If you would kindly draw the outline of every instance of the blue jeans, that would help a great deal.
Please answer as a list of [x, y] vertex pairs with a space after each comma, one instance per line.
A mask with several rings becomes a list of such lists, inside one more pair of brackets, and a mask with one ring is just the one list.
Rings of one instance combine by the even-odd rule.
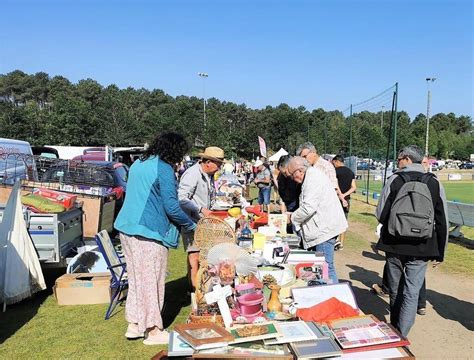
[[270, 204], [270, 201], [271, 187], [267, 187], [265, 188], [259, 188], [258, 202], [261, 206], [262, 204], [266, 205]]
[[424, 282], [427, 265], [427, 260], [423, 258], [417, 258], [410, 256], [386, 253], [387, 282], [390, 298], [390, 323], [394, 326], [406, 337], [414, 323], [416, 315], [420, 290]]
[[328, 267], [329, 277], [333, 284], [337, 284], [338, 280], [334, 264], [334, 246], [336, 242], [337, 237], [334, 237], [320, 244], [313, 246], [307, 250], [322, 252], [324, 255], [326, 263], [327, 261]]

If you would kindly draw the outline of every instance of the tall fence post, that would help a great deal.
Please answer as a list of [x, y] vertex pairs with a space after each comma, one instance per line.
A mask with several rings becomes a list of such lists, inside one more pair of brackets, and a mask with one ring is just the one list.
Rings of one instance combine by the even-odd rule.
[[350, 115], [349, 119], [350, 125], [350, 137], [349, 152], [349, 156], [352, 156], [352, 103], [350, 106]]

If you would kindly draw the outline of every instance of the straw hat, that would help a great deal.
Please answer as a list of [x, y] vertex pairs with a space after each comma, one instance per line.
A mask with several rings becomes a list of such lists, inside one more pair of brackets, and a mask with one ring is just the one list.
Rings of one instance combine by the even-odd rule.
[[214, 161], [223, 162], [224, 160], [224, 152], [221, 148], [217, 147], [207, 147], [203, 153], [199, 153], [198, 156], [204, 159], [208, 159]]

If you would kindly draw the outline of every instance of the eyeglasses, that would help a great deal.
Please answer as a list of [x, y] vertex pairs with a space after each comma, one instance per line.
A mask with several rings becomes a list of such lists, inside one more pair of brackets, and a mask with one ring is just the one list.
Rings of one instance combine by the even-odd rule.
[[303, 155], [301, 152], [300, 156], [304, 158], [305, 158], [312, 152], [310, 151], [309, 151]]
[[297, 171], [302, 171], [302, 168], [298, 168], [296, 169], [291, 173], [289, 174], [292, 179], [294, 179], [294, 177]]

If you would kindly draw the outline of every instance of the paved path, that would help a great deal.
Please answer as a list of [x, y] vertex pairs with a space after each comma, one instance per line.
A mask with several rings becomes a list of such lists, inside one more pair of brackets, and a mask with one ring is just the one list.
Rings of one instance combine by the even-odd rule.
[[[415, 324], [408, 336], [412, 344], [410, 348], [417, 358], [430, 359], [438, 358], [447, 359], [474, 358], [474, 278], [455, 274], [449, 274], [442, 271], [442, 263], [440, 268], [429, 268], [427, 274], [427, 313], [424, 317], [417, 315]], [[368, 225], [360, 223], [350, 223], [349, 230], [359, 234], [365, 234], [367, 241], [367, 246], [362, 250], [351, 250], [351, 247], [346, 245], [344, 250], [336, 253], [336, 267], [339, 278], [351, 281], [360, 308], [367, 314], [373, 314], [389, 322], [388, 301], [379, 297], [370, 291], [371, 285], [375, 283], [381, 283], [381, 278], [384, 262], [383, 253], [377, 255], [370, 246], [376, 242], [376, 236], [374, 232]]]

